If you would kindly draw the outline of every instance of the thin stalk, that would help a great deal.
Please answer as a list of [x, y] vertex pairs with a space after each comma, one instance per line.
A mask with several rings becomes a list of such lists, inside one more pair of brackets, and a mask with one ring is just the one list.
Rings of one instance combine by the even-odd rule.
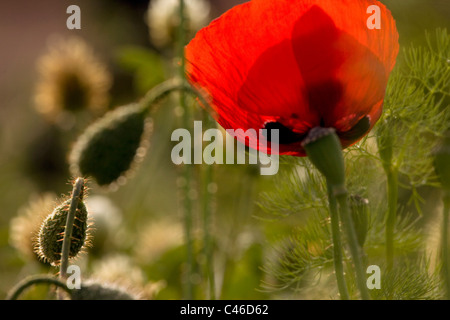
[[357, 285], [363, 300], [370, 300], [370, 294], [369, 296], [363, 265], [363, 255], [362, 250], [358, 242], [357, 236], [355, 231], [348, 204], [347, 193], [345, 187], [339, 186], [333, 186], [333, 193], [337, 200], [339, 207], [339, 213], [346, 231], [351, 254], [354, 264], [356, 276]]
[[442, 243], [441, 245], [443, 265], [443, 269], [445, 284], [446, 289], [447, 299], [450, 299], [450, 268], [449, 245], [449, 234], [448, 236], [449, 228], [450, 204], [450, 191], [445, 191], [444, 200], [443, 218], [442, 231], [442, 237], [441, 239]]
[[[183, 168], [183, 175], [185, 180], [184, 193], [184, 227], [186, 246], [186, 278], [185, 294], [184, 292], [185, 299], [189, 300], [193, 299], [193, 290], [192, 277], [194, 270], [193, 244], [192, 243], [192, 226], [193, 222], [192, 211], [192, 203], [189, 195], [190, 191], [192, 176], [192, 171], [190, 167], [185, 165]], [[179, 0], [179, 14], [180, 22], [178, 30], [178, 57], [180, 61], [179, 73], [179, 77], [184, 83], [185, 77], [185, 63], [184, 48], [186, 40], [185, 23], [186, 25], [185, 10], [185, 0]], [[180, 106], [184, 111], [183, 123], [185, 128], [190, 127], [190, 113], [186, 104], [185, 90], [180, 90], [179, 99]]]
[[397, 217], [398, 191], [398, 169], [390, 167], [386, 170], [387, 180], [388, 204], [388, 211], [386, 221], [386, 250], [387, 266], [389, 270], [393, 267], [394, 255], [394, 234]]
[[[210, 187], [213, 182], [213, 165], [207, 165], [203, 167], [203, 175], [202, 184], [203, 188], [202, 192], [202, 196], [203, 228], [203, 252], [205, 259], [205, 274], [207, 285], [207, 291], [206, 295], [208, 300], [216, 300], [215, 290], [214, 257], [213, 249], [212, 245], [213, 243], [211, 235], [212, 221], [211, 221], [213, 214], [213, 193]], [[209, 116], [204, 109], [202, 113], [205, 124], [210, 128], [211, 122]]]
[[212, 239], [210, 230], [211, 226], [212, 210], [212, 195], [209, 189], [209, 187], [213, 180], [212, 178], [213, 174], [213, 168], [211, 165], [207, 165], [204, 171], [202, 204], [203, 216], [204, 255], [206, 259], [206, 277], [208, 285], [208, 290], [207, 299], [215, 300], [215, 290], [214, 267], [214, 259], [212, 247]]
[[38, 284], [43, 284], [54, 285], [70, 294], [71, 294], [71, 290], [61, 281], [55, 278], [46, 275], [42, 276], [41, 274], [37, 276], [31, 276], [23, 280], [16, 285], [10, 292], [6, 298], [6, 300], [17, 300], [24, 291], [31, 286]]
[[74, 184], [71, 199], [71, 201], [67, 217], [63, 240], [61, 256], [60, 273], [60, 279], [65, 280], [67, 276], [67, 270], [69, 262], [69, 257], [72, 234], [75, 215], [80, 199], [80, 196], [82, 196], [84, 185], [84, 178], [78, 178]]
[[349, 296], [345, 279], [344, 275], [344, 271], [342, 259], [342, 247], [340, 233], [339, 218], [336, 198], [333, 193], [330, 185], [327, 181], [330, 213], [331, 228], [332, 232], [333, 250], [333, 257], [334, 265], [338, 288], [340, 295], [342, 300], [349, 300]]

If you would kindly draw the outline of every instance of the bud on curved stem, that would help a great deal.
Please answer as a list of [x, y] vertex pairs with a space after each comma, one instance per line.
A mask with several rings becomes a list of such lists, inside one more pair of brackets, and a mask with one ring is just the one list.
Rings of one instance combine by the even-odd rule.
[[75, 182], [73, 189], [69, 210], [68, 212], [62, 247], [61, 258], [60, 275], [60, 279], [64, 280], [67, 276], [67, 270], [71, 244], [73, 227], [75, 218], [75, 214], [78, 207], [78, 203], [83, 200], [84, 190], [84, 178], [78, 178]]
[[[69, 259], [78, 255], [78, 254], [86, 244], [86, 239], [88, 238], [89, 226], [87, 221], [88, 215], [86, 207], [81, 200], [83, 196], [83, 190], [80, 190], [79, 195], [75, 198], [80, 199], [75, 205], [72, 197], [57, 206], [49, 216], [43, 222], [38, 235], [36, 251], [41, 259], [55, 266], [60, 265], [62, 260], [64, 260], [63, 253], [67, 254]], [[70, 232], [69, 237], [71, 240], [69, 244], [64, 244], [64, 239], [68, 234]], [[69, 229], [67, 225], [69, 217], [71, 220]], [[68, 249], [63, 247], [68, 245]], [[71, 208], [72, 204], [76, 206]], [[72, 219], [71, 215], [75, 216]], [[72, 231], [75, 226], [75, 231]]]
[[369, 202], [368, 200], [357, 195], [351, 195], [349, 198], [351, 214], [357, 236], [358, 242], [361, 247], [363, 247], [365, 242], [369, 227]]

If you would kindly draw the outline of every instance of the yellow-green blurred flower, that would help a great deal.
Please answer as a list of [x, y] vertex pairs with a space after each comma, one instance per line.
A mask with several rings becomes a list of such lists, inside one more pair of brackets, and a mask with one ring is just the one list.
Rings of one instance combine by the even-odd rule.
[[96, 114], [104, 112], [107, 107], [109, 100], [109, 90], [111, 86], [112, 80], [111, 76], [103, 62], [96, 57], [93, 51], [86, 42], [79, 38], [74, 38], [64, 39], [56, 39], [50, 45], [47, 53], [38, 60], [38, 66], [39, 78], [36, 86], [35, 101], [35, 106], [38, 112], [42, 113], [47, 119], [53, 122], [60, 122], [64, 114], [81, 110], [88, 110]]
[[33, 197], [28, 204], [19, 209], [18, 215], [10, 220], [10, 231], [9, 242], [14, 247], [27, 259], [32, 260], [39, 260], [38, 256], [35, 251], [36, 238], [39, 232], [42, 223], [48, 214], [56, 204], [56, 195], [49, 193], [47, 193], [42, 195]]

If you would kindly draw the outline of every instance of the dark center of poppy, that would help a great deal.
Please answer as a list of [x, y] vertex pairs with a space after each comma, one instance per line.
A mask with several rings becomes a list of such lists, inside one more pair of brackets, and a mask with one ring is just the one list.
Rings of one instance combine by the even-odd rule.
[[290, 144], [296, 142], [302, 141], [306, 136], [306, 134], [302, 134], [296, 133], [291, 130], [285, 126], [278, 122], [269, 122], [265, 124], [264, 129], [268, 129], [267, 130], [266, 138], [268, 142], [272, 141], [272, 129], [278, 129], [279, 139], [279, 144]]
[[[279, 144], [289, 144], [302, 141], [304, 139], [305, 139], [308, 133], [304, 133], [302, 134], [294, 132], [282, 124], [278, 122], [269, 122], [265, 124], [264, 129], [268, 129], [265, 135], [267, 141], [271, 142], [273, 138], [272, 137], [272, 129], [277, 129], [279, 136]], [[340, 139], [348, 141], [354, 141], [365, 135], [370, 128], [370, 119], [367, 115], [360, 120], [350, 130], [342, 132], [337, 132]]]

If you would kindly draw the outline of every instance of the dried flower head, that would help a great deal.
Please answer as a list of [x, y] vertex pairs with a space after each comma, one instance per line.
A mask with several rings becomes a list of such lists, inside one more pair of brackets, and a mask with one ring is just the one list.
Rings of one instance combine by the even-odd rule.
[[[177, 27], [179, 24], [179, 16], [178, 12], [179, 8], [179, 0], [153, 0], [150, 4], [147, 13], [147, 23], [149, 27], [150, 37], [154, 44], [159, 47], [165, 47], [176, 41]], [[185, 0], [185, 16], [187, 20], [187, 31], [190, 38], [201, 28], [209, 22], [210, 4], [204, 0]]]
[[40, 227], [45, 218], [55, 205], [56, 194], [46, 193], [39, 196], [34, 196], [27, 205], [19, 209], [18, 215], [10, 220], [10, 236], [9, 240], [11, 245], [17, 249], [25, 258], [32, 260], [38, 260], [38, 256], [35, 251], [35, 241], [40, 229]]
[[91, 48], [81, 38], [70, 38], [65, 40], [60, 39], [56, 39], [50, 45], [47, 53], [38, 60], [38, 64], [39, 80], [37, 84], [35, 96], [35, 106], [38, 112], [42, 113], [49, 121], [58, 123], [64, 113], [87, 109], [96, 114], [103, 112], [107, 106], [109, 98], [108, 93], [112, 81], [111, 76], [106, 67], [94, 54]]

